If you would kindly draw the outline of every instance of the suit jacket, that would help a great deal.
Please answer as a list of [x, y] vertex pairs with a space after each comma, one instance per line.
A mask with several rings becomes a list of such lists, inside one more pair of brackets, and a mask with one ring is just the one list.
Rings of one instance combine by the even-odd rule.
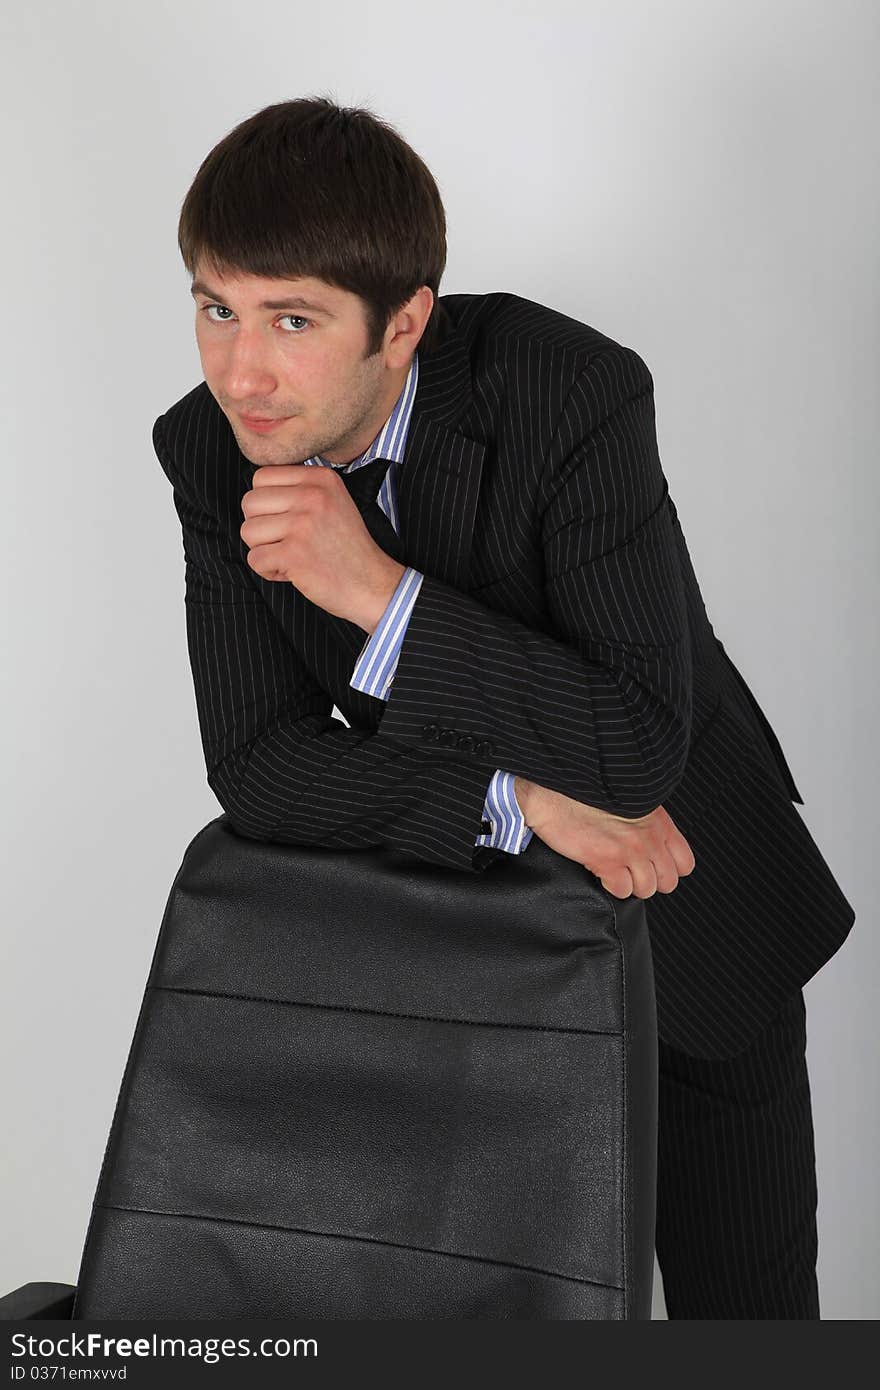
[[[802, 802], [778, 740], [710, 623], [658, 454], [651, 375], [640, 355], [587, 325], [511, 293], [438, 296], [439, 334], [429, 353], [419, 349], [419, 382], [398, 489], [400, 560], [424, 573], [387, 701], [366, 695], [349, 684], [366, 632], [308, 601], [293, 585], [264, 580], [248, 567], [240, 504], [254, 471], [204, 381], [171, 406], [153, 425], [153, 446], [172, 487], [183, 536], [187, 638], [208, 781], [234, 828], [246, 837], [338, 848], [375, 846], [470, 873], [504, 872], [505, 851], [476, 845], [488, 781], [499, 766], [590, 805], [635, 817], [663, 804], [693, 848], [697, 867], [671, 892], [645, 900], [655, 969], [659, 1036], [698, 1057], [726, 1057], [746, 1046], [771, 1015], [841, 946], [855, 915], [793, 803]], [[335, 703], [351, 727], [330, 715]]]

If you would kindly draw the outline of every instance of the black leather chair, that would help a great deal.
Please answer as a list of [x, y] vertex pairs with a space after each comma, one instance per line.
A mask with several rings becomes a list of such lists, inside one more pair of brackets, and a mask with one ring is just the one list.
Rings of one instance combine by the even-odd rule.
[[169, 895], [99, 1177], [76, 1286], [29, 1283], [0, 1301], [0, 1318], [647, 1319], [651, 1315], [656, 1177], [657, 1047], [652, 968], [644, 902], [607, 895], [593, 875], [534, 838], [522, 856], [506, 856], [477, 876], [426, 864], [388, 850], [339, 851], [250, 840], [235, 833], [224, 814], [206, 825], [189, 845]]

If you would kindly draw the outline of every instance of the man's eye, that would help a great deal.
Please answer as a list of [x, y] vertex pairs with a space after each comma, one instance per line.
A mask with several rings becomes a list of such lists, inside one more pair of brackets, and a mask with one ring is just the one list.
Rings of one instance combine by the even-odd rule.
[[305, 324], [309, 324], [311, 321], [298, 315], [292, 314], [286, 314], [281, 317], [289, 319], [297, 319], [301, 323]]
[[[214, 304], [203, 306], [201, 312], [209, 316], [211, 311], [217, 309], [221, 314], [224, 313], [231, 315], [233, 313], [225, 306]], [[285, 314], [280, 317], [287, 319], [297, 319], [301, 324], [310, 325], [311, 321], [301, 316], [293, 314]], [[301, 329], [296, 330], [290, 330], [292, 334], [302, 333]], [[227, 322], [230, 320], [221, 318], [219, 322]], [[211, 319], [210, 322], [218, 322], [218, 320]]]

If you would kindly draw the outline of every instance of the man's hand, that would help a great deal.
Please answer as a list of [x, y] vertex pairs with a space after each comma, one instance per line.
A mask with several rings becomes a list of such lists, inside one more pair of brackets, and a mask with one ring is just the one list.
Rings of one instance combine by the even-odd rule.
[[538, 837], [560, 854], [582, 864], [598, 877], [608, 892], [621, 899], [633, 895], [645, 899], [657, 892], [670, 893], [677, 886], [680, 876], [688, 876], [695, 866], [695, 859], [688, 843], [662, 806], [642, 817], [627, 819], [571, 799], [562, 794], [518, 776], [514, 778], [514, 792], [528, 825]]
[[248, 565], [266, 580], [288, 581], [310, 600], [328, 612], [347, 619], [372, 633], [406, 569], [380, 548], [372, 538], [343, 480], [329, 468], [300, 465], [265, 465], [254, 470], [252, 489], [243, 495], [241, 506], [246, 518], [239, 532], [249, 550]]

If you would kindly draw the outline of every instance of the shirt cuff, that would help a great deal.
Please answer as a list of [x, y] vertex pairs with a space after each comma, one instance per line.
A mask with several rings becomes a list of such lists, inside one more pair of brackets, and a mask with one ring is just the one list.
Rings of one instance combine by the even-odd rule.
[[515, 774], [498, 769], [494, 774], [488, 787], [484, 805], [484, 832], [476, 837], [475, 844], [493, 846], [512, 854], [519, 854], [526, 848], [533, 836], [533, 832], [526, 824], [525, 819], [514, 792]]
[[387, 699], [394, 676], [409, 619], [425, 575], [408, 565], [374, 631], [368, 638], [356, 662], [349, 684], [355, 689], [380, 699]]

